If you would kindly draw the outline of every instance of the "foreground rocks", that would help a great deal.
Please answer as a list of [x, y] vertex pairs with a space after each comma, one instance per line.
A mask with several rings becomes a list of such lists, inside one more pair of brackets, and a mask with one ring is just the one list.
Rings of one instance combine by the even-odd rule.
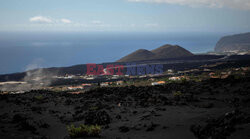
[[250, 91], [250, 78], [244, 78], [240, 79], [209, 80], [200, 82], [192, 82], [174, 83], [161, 86], [154, 86], [138, 87], [132, 86], [120, 88], [118, 87], [102, 88], [98, 88], [82, 94], [69, 94], [66, 92], [53, 92], [46, 90], [35, 90], [23, 94], [13, 95], [0, 95], [0, 133], [1, 137], [6, 138], [70, 138], [66, 127], [72, 124], [77, 126], [81, 124], [102, 126], [101, 138], [163, 138], [177, 138], [228, 138], [240, 135], [247, 138], [250, 134], [246, 131], [250, 129], [249, 125]]
[[250, 124], [250, 115], [239, 111], [240, 110], [234, 110], [234, 111], [226, 113], [223, 115], [217, 118], [208, 119], [205, 123], [204, 125], [192, 125], [190, 129], [194, 133], [196, 137], [203, 139], [204, 138], [212, 138], [221, 139], [226, 138], [230, 136], [232, 132], [236, 131], [236, 126], [239, 125], [246, 124]]

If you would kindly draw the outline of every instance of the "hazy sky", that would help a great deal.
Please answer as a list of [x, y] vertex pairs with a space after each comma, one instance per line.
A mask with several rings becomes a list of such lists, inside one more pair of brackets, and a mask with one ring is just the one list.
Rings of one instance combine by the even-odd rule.
[[211, 32], [246, 32], [250, 31], [250, 0], [0, 0], [0, 31], [111, 31], [140, 32], [144, 31], [149, 32], [174, 32], [191, 31], [198, 32], [202, 31]]

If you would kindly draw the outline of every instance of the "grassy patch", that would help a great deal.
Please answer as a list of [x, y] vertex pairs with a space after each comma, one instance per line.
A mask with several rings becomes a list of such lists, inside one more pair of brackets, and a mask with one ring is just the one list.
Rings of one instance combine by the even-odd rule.
[[174, 99], [177, 101], [179, 101], [180, 100], [182, 95], [183, 95], [181, 91], [175, 91], [177, 92], [173, 92]]
[[35, 98], [33, 99], [38, 100], [43, 100], [44, 99], [43, 95], [38, 95], [33, 97]]
[[98, 137], [100, 136], [101, 128], [100, 126], [96, 125], [84, 125], [82, 124], [78, 127], [73, 126], [75, 125], [68, 126], [68, 130], [70, 137], [74, 138], [83, 137]]
[[173, 92], [173, 95], [176, 97], [181, 96], [183, 94], [179, 91], [175, 91], [177, 92]]
[[100, 108], [96, 106], [93, 106], [88, 109], [90, 110], [98, 110]]

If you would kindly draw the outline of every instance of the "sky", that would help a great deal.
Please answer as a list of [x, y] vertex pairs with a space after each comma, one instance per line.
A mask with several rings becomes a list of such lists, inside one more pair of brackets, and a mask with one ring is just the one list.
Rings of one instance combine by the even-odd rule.
[[193, 32], [248, 32], [250, 29], [250, 0], [0, 0], [0, 31], [57, 31], [64, 31], [89, 32], [93, 31], [112, 32]]

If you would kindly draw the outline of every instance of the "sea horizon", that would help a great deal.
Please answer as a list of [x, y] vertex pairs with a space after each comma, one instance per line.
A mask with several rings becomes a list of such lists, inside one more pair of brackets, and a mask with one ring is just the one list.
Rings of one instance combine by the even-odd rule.
[[1, 37], [0, 40], [0, 62], [1, 66], [0, 70], [0, 74], [6, 74], [18, 72], [23, 72], [32, 69], [54, 67], [64, 67], [81, 64], [94, 63], [114, 62], [117, 60], [138, 49], [144, 49], [151, 50], [166, 44], [178, 45], [186, 49], [195, 54], [200, 53], [205, 53], [213, 50], [218, 40], [225, 35], [230, 35], [229, 33], [201, 32], [168, 32], [170, 33], [162, 32], [0, 32]]

